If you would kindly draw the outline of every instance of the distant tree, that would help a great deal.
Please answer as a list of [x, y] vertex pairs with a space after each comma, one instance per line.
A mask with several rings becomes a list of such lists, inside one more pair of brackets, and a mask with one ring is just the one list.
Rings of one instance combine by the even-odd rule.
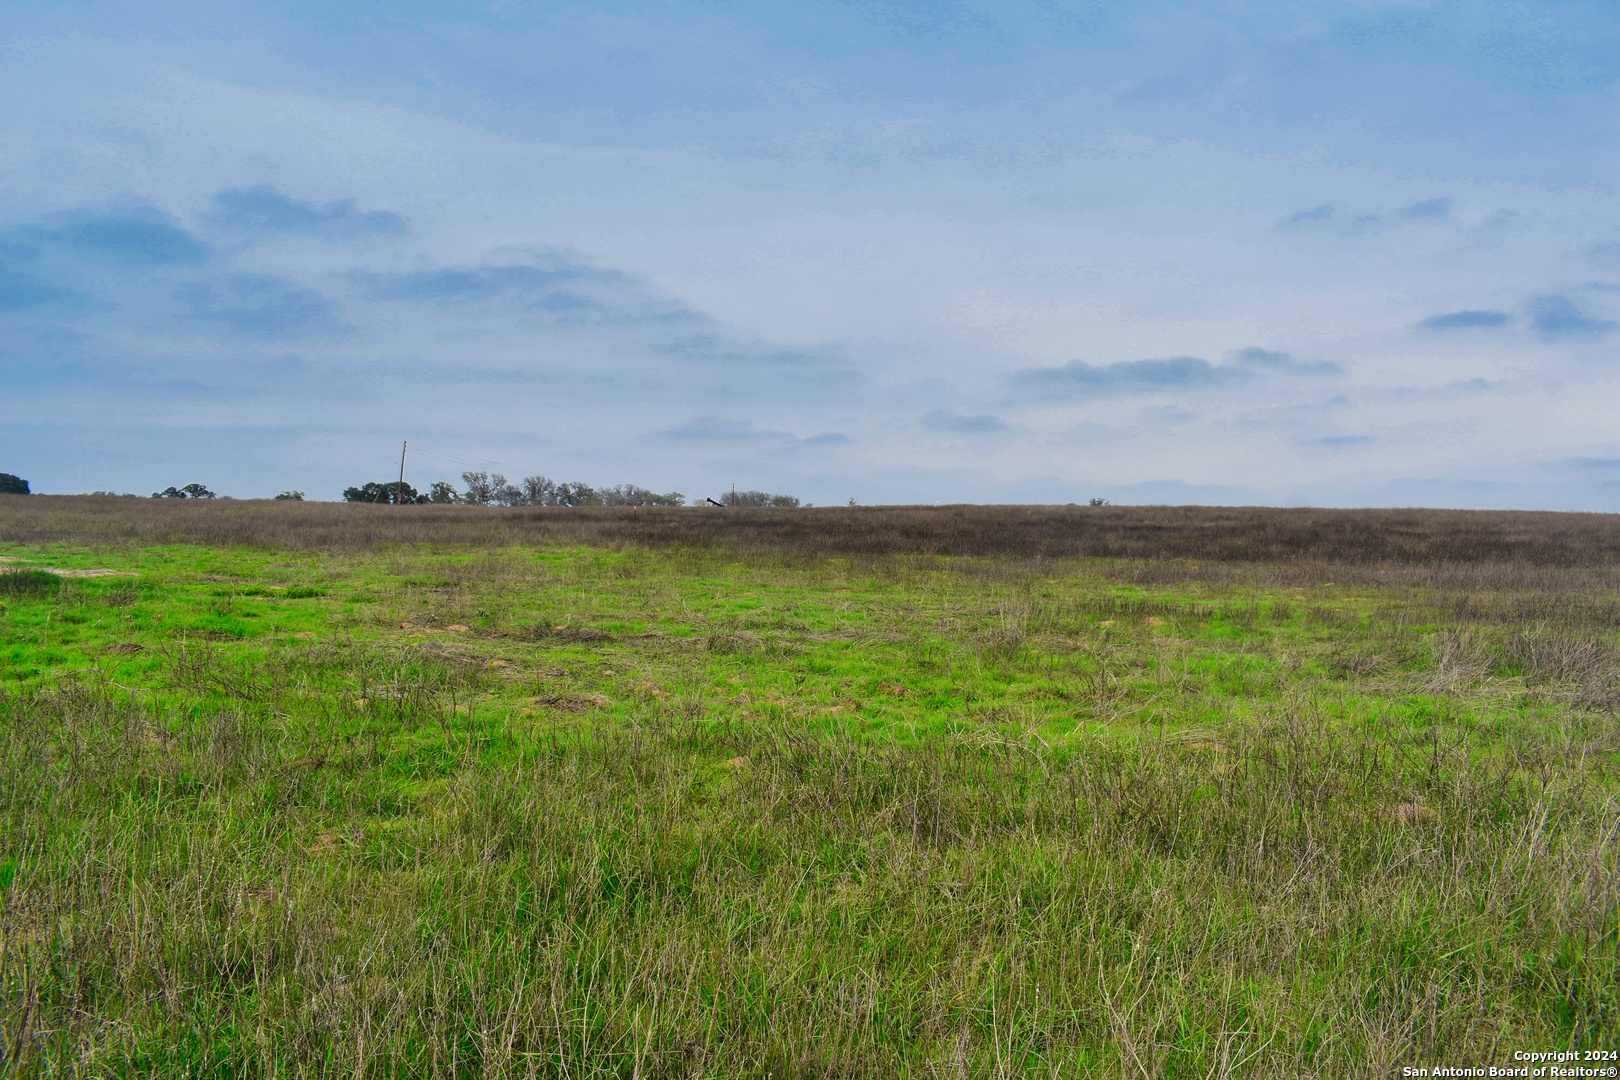
[[556, 506], [557, 484], [548, 477], [541, 475], [534, 475], [525, 478], [522, 483], [524, 504], [536, 506]]
[[450, 504], [462, 502], [462, 497], [453, 485], [444, 481], [437, 481], [431, 485], [427, 498], [428, 502], [438, 504]]
[[303, 491], [294, 489], [283, 491], [274, 497], [275, 501], [304, 501], [305, 497]]
[[0, 494], [12, 494], [27, 495], [31, 493], [29, 483], [25, 480], [15, 475], [7, 473], [0, 473]]
[[795, 508], [800, 505], [799, 499], [791, 495], [773, 494], [760, 491], [731, 491], [723, 495], [721, 501], [723, 505], [737, 507], [762, 507]]
[[154, 492], [151, 498], [175, 498], [214, 499], [218, 496], [200, 483], [192, 483], [178, 489], [171, 486], [160, 492]]
[[660, 494], [634, 484], [626, 484], [613, 487], [605, 488], [598, 492], [598, 498], [603, 505], [614, 506], [685, 506], [685, 497], [683, 493], [675, 492]]
[[1088, 506], [1097, 507], [1106, 506], [1110, 505], [1109, 500], [1099, 497], [1092, 497], [1088, 502]]
[[565, 507], [575, 507], [589, 505], [600, 505], [602, 500], [600, 495], [594, 487], [582, 482], [557, 484], [555, 505]]
[[463, 502], [474, 505], [486, 505], [492, 502], [496, 487], [505, 484], [505, 476], [499, 476], [499, 484], [486, 471], [471, 471], [461, 474], [467, 489], [461, 498]]
[[493, 474], [491, 478], [492, 490], [490, 496], [490, 501], [497, 505], [508, 506], [516, 506], [525, 505], [527, 501], [523, 489], [508, 482], [505, 476], [501, 474]]
[[356, 487], [346, 488], [343, 494], [346, 501], [360, 503], [373, 503], [395, 505], [405, 505], [421, 503], [427, 501], [426, 497], [420, 494], [408, 482], [402, 485], [397, 480], [383, 483], [372, 482]]

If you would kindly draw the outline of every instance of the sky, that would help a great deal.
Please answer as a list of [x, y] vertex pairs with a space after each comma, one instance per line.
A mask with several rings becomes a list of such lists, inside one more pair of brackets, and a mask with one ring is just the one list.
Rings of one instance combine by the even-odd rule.
[[242, 499], [293, 489], [332, 500], [348, 485], [393, 479], [407, 439], [406, 479], [420, 488], [471, 469], [715, 496], [732, 487], [790, 493], [814, 504], [988, 502], [1388, 505], [1620, 511], [1620, 6], [1608, 1], [1159, 0], [486, 2], [0, 2], [0, 466], [43, 492], [149, 492], [194, 482]]

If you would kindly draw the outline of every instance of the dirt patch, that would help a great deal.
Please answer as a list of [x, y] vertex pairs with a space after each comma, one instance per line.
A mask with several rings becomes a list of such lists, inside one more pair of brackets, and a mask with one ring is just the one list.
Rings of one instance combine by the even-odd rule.
[[1203, 753], [1218, 755], [1225, 755], [1230, 753], [1230, 748], [1218, 742], [1211, 740], [1194, 740], [1184, 744], [1187, 749]]
[[539, 696], [533, 699], [535, 705], [567, 712], [582, 712], [594, 708], [604, 708], [611, 705], [611, 700], [600, 694], [559, 694]]
[[144, 651], [146, 646], [132, 642], [119, 642], [106, 647], [101, 651], [107, 655], [130, 655]]
[[139, 576], [137, 571], [106, 568], [93, 568], [71, 569], [23, 564], [18, 559], [0, 557], [0, 564], [17, 569], [37, 570], [65, 578], [92, 578], [116, 576]]
[[606, 631], [587, 628], [580, 628], [564, 626], [532, 628], [527, 636], [536, 640], [555, 640], [579, 642], [598, 642], [615, 640], [615, 635]]
[[1382, 814], [1385, 818], [1398, 824], [1407, 825], [1425, 825], [1437, 823], [1439, 819], [1439, 812], [1418, 802], [1403, 802], [1387, 808]]

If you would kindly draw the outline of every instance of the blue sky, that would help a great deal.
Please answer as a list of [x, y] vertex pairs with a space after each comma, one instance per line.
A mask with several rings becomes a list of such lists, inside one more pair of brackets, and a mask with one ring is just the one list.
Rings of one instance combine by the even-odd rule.
[[395, 470], [400, 440], [412, 440], [408, 478], [420, 485], [474, 468], [713, 494], [737, 484], [828, 502], [1079, 501], [1484, 506], [1620, 510], [1620, 199], [1620, 7], [1607, 3], [1033, 1], [1028, 3], [107, 3], [69, 1], [0, 10], [0, 468], [46, 491], [148, 491], [195, 481], [243, 498], [297, 487], [320, 499]]

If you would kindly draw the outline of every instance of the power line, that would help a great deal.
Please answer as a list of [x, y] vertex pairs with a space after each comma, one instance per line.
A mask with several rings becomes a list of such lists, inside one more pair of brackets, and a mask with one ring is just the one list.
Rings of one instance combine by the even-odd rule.
[[475, 466], [491, 466], [510, 470], [516, 468], [506, 462], [481, 457], [465, 455], [423, 446], [418, 444], [418, 455], [436, 459], [449, 464]]

